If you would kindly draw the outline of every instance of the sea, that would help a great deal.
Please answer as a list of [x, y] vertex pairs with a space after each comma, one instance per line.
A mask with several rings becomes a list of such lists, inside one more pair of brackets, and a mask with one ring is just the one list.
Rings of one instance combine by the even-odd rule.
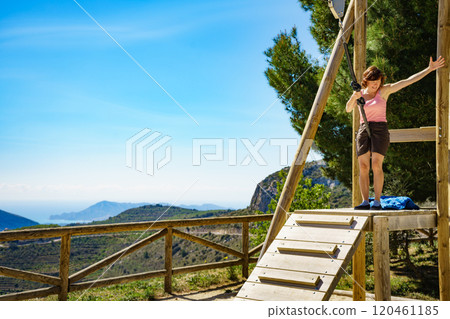
[[50, 220], [50, 215], [58, 215], [64, 213], [81, 211], [98, 202], [99, 201], [21, 201], [9, 201], [0, 201], [0, 209], [9, 213], [15, 214], [32, 220], [41, 224], [58, 224], [62, 226], [72, 223], [85, 223], [91, 221], [81, 220]]

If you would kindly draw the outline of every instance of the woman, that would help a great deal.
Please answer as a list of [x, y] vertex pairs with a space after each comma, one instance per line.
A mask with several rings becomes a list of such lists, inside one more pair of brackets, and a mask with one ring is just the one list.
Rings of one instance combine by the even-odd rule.
[[[391, 84], [384, 84], [385, 77], [377, 67], [373, 66], [369, 67], [363, 74], [362, 86], [364, 89], [359, 92], [355, 91], [349, 100], [346, 105], [346, 111], [350, 113], [357, 104], [356, 100], [362, 96], [366, 102], [364, 107], [371, 134], [371, 138], [369, 138], [362, 118], [361, 116], [360, 127], [356, 137], [357, 147], [356, 145], [360, 174], [359, 179], [363, 202], [354, 209], [372, 209], [377, 210], [381, 209], [380, 199], [384, 181], [384, 176], [382, 168], [383, 161], [389, 145], [389, 133], [386, 118], [386, 103], [390, 95], [420, 80], [433, 71], [444, 66], [445, 61], [441, 56], [434, 62], [430, 56], [429, 66], [420, 72], [413, 75], [407, 79]], [[371, 160], [374, 179], [373, 184], [374, 186], [375, 198], [371, 207], [369, 203], [369, 176], [370, 162]]]

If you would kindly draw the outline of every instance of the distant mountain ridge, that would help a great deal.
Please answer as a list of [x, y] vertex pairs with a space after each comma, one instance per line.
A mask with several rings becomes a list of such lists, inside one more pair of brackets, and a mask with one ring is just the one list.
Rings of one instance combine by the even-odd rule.
[[[106, 201], [101, 201], [81, 211], [77, 212], [66, 213], [51, 215], [49, 219], [52, 220], [83, 221], [94, 221], [105, 220], [111, 217], [113, 217], [129, 209], [153, 204], [148, 203], [122, 203]], [[198, 205], [177, 205], [177, 207], [201, 211], [214, 210], [224, 210], [229, 209], [209, 203]], [[168, 203], [160, 203], [152, 205], [156, 205], [171, 206]]]
[[1, 210], [0, 211], [0, 231], [7, 229], [11, 230], [14, 229], [23, 227], [30, 226], [38, 225], [39, 223], [21, 216], [14, 214]]
[[82, 220], [86, 221], [99, 220], [103, 220], [115, 216], [128, 209], [148, 205], [148, 203], [121, 203], [106, 201], [101, 201], [81, 211], [77, 212], [64, 213], [50, 216], [49, 220], [69, 220], [78, 221]]

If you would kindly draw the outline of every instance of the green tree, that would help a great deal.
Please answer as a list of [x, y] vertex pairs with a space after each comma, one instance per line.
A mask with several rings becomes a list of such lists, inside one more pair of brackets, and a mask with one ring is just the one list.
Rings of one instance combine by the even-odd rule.
[[[369, 0], [367, 15], [367, 65], [376, 65], [384, 71], [388, 83], [399, 81], [425, 68], [429, 58], [436, 52], [436, 33], [438, 6], [436, 1], [406, 0]], [[307, 119], [325, 67], [312, 59], [302, 47], [295, 27], [289, 32], [282, 32], [274, 38], [274, 45], [265, 51], [269, 66], [265, 73], [270, 85], [276, 90], [281, 101], [290, 115], [291, 123], [298, 133], [302, 134]], [[328, 177], [339, 180], [349, 187], [351, 186], [351, 145], [352, 139], [351, 114], [345, 113], [345, 105], [351, 94], [350, 77], [345, 60], [341, 65], [317, 132], [315, 142], [327, 165], [325, 172]], [[435, 143], [422, 142], [420, 143], [397, 143], [390, 146], [384, 165], [386, 180], [384, 194], [408, 195], [418, 200], [435, 197]], [[435, 77], [430, 75], [419, 82], [391, 96], [388, 102], [387, 117], [390, 128], [408, 128], [435, 125]], [[311, 13], [311, 32], [325, 58], [323, 64], [330, 53], [339, 31], [339, 26], [329, 10], [326, 0], [298, 0], [302, 8]], [[349, 43], [350, 52], [352, 52], [353, 39]]]
[[[311, 178], [304, 178], [302, 177], [295, 193], [294, 198], [288, 211], [289, 212], [301, 209], [315, 209], [330, 208], [329, 201], [331, 193], [326, 190], [326, 186], [321, 184], [315, 184], [313, 187]], [[255, 227], [249, 231], [255, 236], [252, 238], [253, 244], [257, 245], [264, 242], [270, 223], [269, 221], [257, 222]], [[272, 214], [274, 213], [284, 185], [287, 177], [287, 172], [283, 170], [279, 170], [279, 176], [282, 182], [277, 182], [277, 194], [275, 198], [273, 198], [268, 206], [268, 210], [265, 214]], [[260, 215], [265, 213], [258, 211]]]

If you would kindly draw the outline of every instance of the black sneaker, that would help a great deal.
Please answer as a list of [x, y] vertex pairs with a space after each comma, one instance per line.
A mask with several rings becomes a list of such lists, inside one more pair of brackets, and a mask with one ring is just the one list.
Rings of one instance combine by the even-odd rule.
[[371, 207], [370, 206], [370, 210], [381, 210], [382, 209], [381, 205], [375, 205]]
[[359, 205], [355, 207], [354, 206], [354, 210], [367, 210], [371, 209], [370, 204], [365, 205], [361, 204]]

